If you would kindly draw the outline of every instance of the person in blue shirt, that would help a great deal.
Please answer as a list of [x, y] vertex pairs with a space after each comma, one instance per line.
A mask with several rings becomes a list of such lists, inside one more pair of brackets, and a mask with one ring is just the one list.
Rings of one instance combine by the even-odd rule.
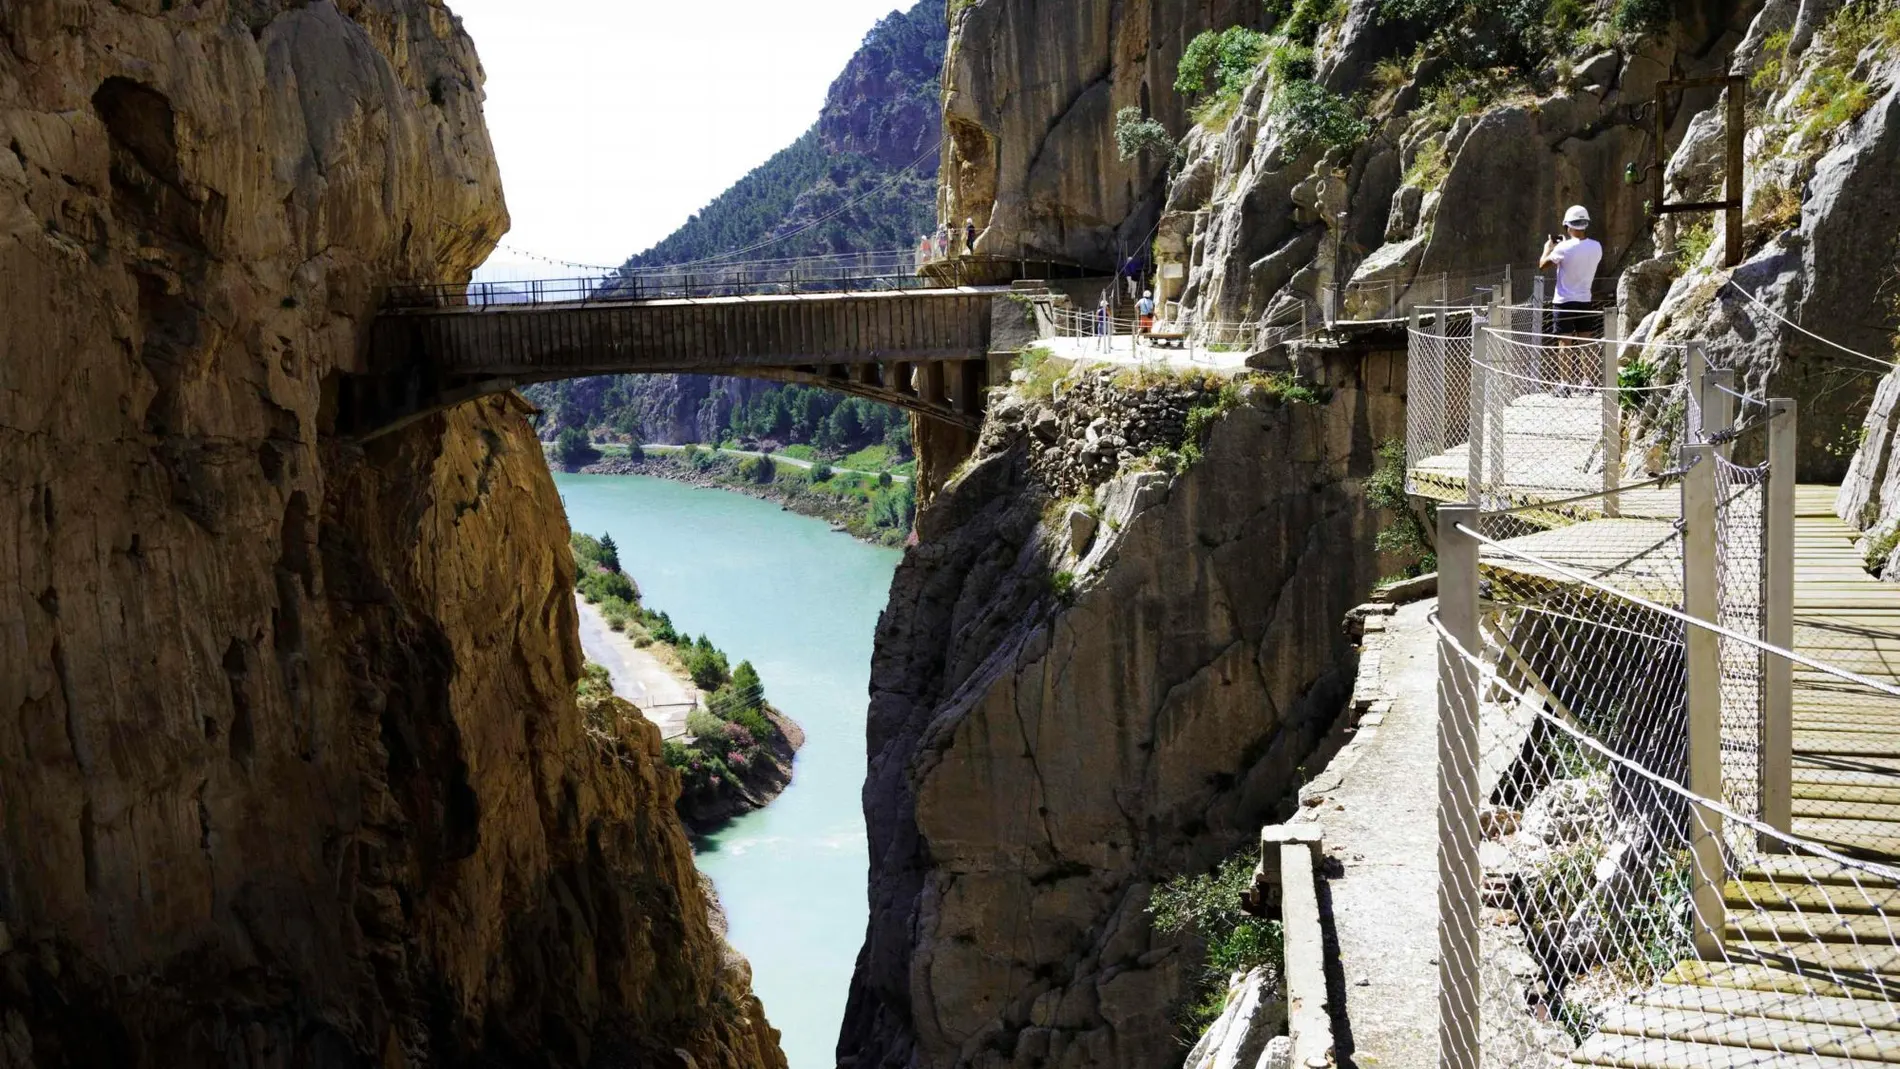
[[1142, 297], [1137, 304], [1137, 310], [1140, 332], [1145, 334], [1151, 332], [1154, 324], [1156, 305], [1151, 291], [1144, 291]]

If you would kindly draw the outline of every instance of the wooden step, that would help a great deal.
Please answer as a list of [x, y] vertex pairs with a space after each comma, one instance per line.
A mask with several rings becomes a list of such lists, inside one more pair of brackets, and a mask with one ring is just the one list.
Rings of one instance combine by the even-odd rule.
[[1900, 1004], [1863, 995], [1857, 998], [1756, 991], [1695, 985], [1665, 985], [1637, 997], [1639, 1003], [1666, 1008], [1850, 1027], [1900, 1031]]
[[1778, 1055], [1819, 1056], [1883, 1062], [1900, 1062], [1900, 1035], [1869, 1029], [1761, 1017], [1635, 1005], [1612, 1008], [1599, 1022], [1600, 1033], [1691, 1043], [1704, 1047], [1741, 1048]]
[[1892, 949], [1900, 940], [1900, 918], [1869, 912], [1835, 912], [1827, 908], [1807, 910], [1773, 909], [1757, 905], [1751, 908], [1731, 909], [1727, 929], [1730, 941], [1744, 943], [1760, 951], [1771, 950], [1778, 945], [1792, 945], [1807, 942], [1839, 942]]
[[1900, 858], [1900, 826], [1879, 821], [1830, 818], [1813, 818], [1797, 817], [1792, 821], [1794, 835], [1835, 847], [1871, 854], [1881, 858]]
[[1773, 946], [1751, 945], [1732, 941], [1724, 943], [1723, 952], [1728, 960], [1737, 964], [1765, 964], [1796, 971], [1804, 977], [1832, 982], [1846, 979], [1858, 983], [1877, 977], [1886, 989], [1900, 988], [1900, 947], [1889, 941], [1879, 945], [1844, 943], [1796, 942]]
[[[1866, 820], [1900, 824], [1900, 803], [1889, 801], [1871, 801], [1833, 796], [1840, 788], [1814, 788], [1808, 791], [1797, 789], [1793, 793], [1792, 812], [1795, 817]], [[1815, 797], [1825, 793], [1829, 797]]]
[[1878, 882], [1869, 879], [1858, 887], [1850, 884], [1810, 884], [1757, 880], [1729, 881], [1724, 890], [1724, 897], [1732, 909], [1787, 908], [1805, 913], [1822, 911], [1831, 913], [1854, 914], [1888, 913], [1900, 924], [1900, 888], [1884, 881]]
[[1742, 879], [1777, 882], [1786, 885], [1802, 883], [1892, 886], [1889, 877], [1881, 871], [1860, 864], [1845, 864], [1813, 855], [1786, 854], [1762, 856], [1742, 872]]
[[1572, 1061], [1579, 1064], [1623, 1067], [1627, 1069], [1850, 1069], [1862, 1063], [1844, 1058], [1806, 1054], [1790, 1054], [1603, 1032], [1598, 1032], [1583, 1043], [1572, 1056]]
[[1779, 964], [1692, 961], [1680, 962], [1665, 978], [1665, 984], [1740, 989], [1802, 996], [1811, 995], [1844, 998], [1868, 998], [1900, 1001], [1900, 981], [1876, 974], [1830, 976], [1822, 972], [1798, 972]]

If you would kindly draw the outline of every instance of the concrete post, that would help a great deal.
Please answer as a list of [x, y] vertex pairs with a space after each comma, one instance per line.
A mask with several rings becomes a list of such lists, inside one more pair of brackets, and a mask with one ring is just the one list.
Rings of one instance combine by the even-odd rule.
[[1481, 983], [1478, 960], [1481, 878], [1478, 850], [1479, 672], [1452, 644], [1452, 640], [1475, 655], [1479, 650], [1478, 542], [1465, 531], [1478, 529], [1478, 510], [1474, 507], [1445, 505], [1438, 509], [1439, 620], [1449, 638], [1440, 638], [1437, 746], [1438, 770], [1439, 949], [1439, 1069], [1479, 1069]]
[[[1725, 433], [1733, 428], [1735, 411], [1734, 372], [1729, 369], [1711, 369], [1705, 371], [1701, 399], [1704, 435], [1701, 441], [1708, 442], [1713, 436]], [[1725, 460], [1733, 458], [1733, 442], [1719, 444], [1717, 452]]]
[[[1765, 491], [1764, 554], [1765, 558], [1764, 641], [1783, 649], [1793, 649], [1797, 425], [1796, 404], [1792, 399], [1778, 398], [1769, 400], [1768, 481]], [[1764, 658], [1764, 716], [1760, 774], [1761, 820], [1776, 830], [1791, 834], [1792, 662], [1771, 653]], [[1763, 849], [1779, 851], [1779, 841], [1763, 840]]]
[[[1686, 695], [1688, 730], [1688, 790], [1696, 796], [1719, 801], [1722, 796], [1720, 658], [1718, 635], [1702, 626], [1686, 625], [1685, 646]], [[1684, 528], [1684, 613], [1698, 620], [1715, 622], [1718, 614], [1715, 447], [1701, 443], [1685, 446], [1685, 459], [1690, 466], [1683, 482], [1682, 496]], [[1722, 890], [1725, 879], [1721, 815], [1707, 806], [1692, 805], [1690, 820], [1695, 947], [1705, 961], [1719, 956], [1725, 919]]]
[[1619, 371], [1621, 346], [1620, 325], [1614, 315], [1605, 313], [1604, 336], [1601, 348], [1602, 421], [1604, 512], [1606, 517], [1614, 518], [1620, 516], [1620, 503], [1618, 491], [1623, 463], [1623, 444]]
[[1702, 407], [1705, 376], [1707, 369], [1704, 345], [1699, 339], [1687, 342], [1685, 353], [1685, 381], [1687, 385], [1691, 410], [1688, 420], [1687, 432], [1687, 442], [1705, 441], [1704, 423]]
[[1484, 480], [1485, 441], [1488, 423], [1486, 409], [1487, 376], [1484, 364], [1488, 356], [1485, 328], [1487, 319], [1474, 313], [1471, 344], [1471, 364], [1469, 369], [1467, 409], [1468, 437], [1467, 502], [1474, 506], [1481, 506]]

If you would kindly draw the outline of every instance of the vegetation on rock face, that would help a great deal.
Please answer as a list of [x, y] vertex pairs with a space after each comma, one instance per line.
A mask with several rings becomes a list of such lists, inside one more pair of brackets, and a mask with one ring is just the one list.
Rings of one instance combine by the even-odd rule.
[[1250, 916], [1243, 908], [1242, 897], [1252, 886], [1256, 858], [1245, 850], [1224, 861], [1210, 874], [1174, 877], [1153, 889], [1148, 909], [1157, 931], [1165, 935], [1192, 935], [1206, 948], [1192, 998], [1182, 1009], [1179, 1020], [1188, 1043], [1200, 1035], [1221, 1013], [1230, 975], [1264, 967], [1278, 979], [1283, 967], [1283, 933], [1280, 923]]
[[1190, 41], [1179, 62], [1175, 91], [1187, 98], [1221, 97], [1236, 98], [1243, 92], [1268, 49], [1268, 35], [1240, 26], [1235, 26], [1223, 31], [1205, 31]]
[[1414, 509], [1405, 490], [1405, 446], [1403, 440], [1393, 439], [1382, 444], [1378, 450], [1379, 464], [1365, 486], [1367, 504], [1389, 515], [1389, 520], [1376, 536], [1375, 547], [1382, 552], [1397, 554], [1407, 559], [1400, 578], [1411, 578], [1436, 570], [1437, 561], [1429, 533], [1435, 514], [1429, 507], [1423, 516]]
[[1145, 152], [1173, 155], [1176, 145], [1163, 124], [1152, 118], [1144, 117], [1139, 108], [1127, 107], [1118, 113], [1114, 132], [1119, 158], [1125, 161], [1134, 159]]

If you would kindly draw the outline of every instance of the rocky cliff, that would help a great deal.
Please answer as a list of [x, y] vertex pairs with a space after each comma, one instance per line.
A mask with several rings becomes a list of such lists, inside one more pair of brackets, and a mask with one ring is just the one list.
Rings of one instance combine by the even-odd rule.
[[1252, 0], [1060, 0], [1051, 4], [1018, 0], [975, 0], [954, 6], [944, 92], [944, 153], [938, 215], [955, 226], [973, 218], [980, 232], [976, 250], [983, 254], [1044, 256], [1112, 270], [1120, 256], [1143, 249], [1166, 189], [1167, 153], [1149, 153], [1127, 163], [1119, 159], [1111, 132], [1116, 112], [1132, 106], [1177, 131], [1188, 125], [1188, 105], [1173, 89], [1178, 61], [1189, 40], [1203, 30], [1258, 23], [1263, 6]]
[[328, 434], [326, 407], [342, 376], [361, 369], [364, 335], [384, 284], [465, 276], [505, 224], [473, 47], [447, 8], [431, 0], [22, 2], [0, 20], [0, 352], [0, 447], [9, 550], [0, 561], [0, 709], [0, 1067], [784, 1064], [739, 961], [713, 933], [650, 724], [589, 736], [574, 704], [578, 672], [567, 533], [539, 448], [516, 407], [500, 399], [469, 406], [361, 448]]
[[872, 916], [839, 1049], [841, 1065], [1164, 1066], [1183, 1053], [1173, 1019], [1200, 976], [1199, 947], [1153, 932], [1147, 910], [1152, 885], [1173, 874], [1204, 871], [1254, 838], [1334, 722], [1352, 682], [1351, 651], [1337, 621], [1381, 573], [1372, 542], [1377, 520], [1361, 492], [1379, 441], [1400, 432], [1402, 362], [1380, 357], [1338, 364], [1331, 393], [1285, 392], [1286, 383], [1249, 385], [1217, 397], [1190, 383], [1116, 383], [1100, 372], [1061, 385], [1061, 404], [1019, 393], [995, 405], [977, 452], [919, 520], [919, 542], [899, 568], [875, 648], [865, 803], [872, 853]]

